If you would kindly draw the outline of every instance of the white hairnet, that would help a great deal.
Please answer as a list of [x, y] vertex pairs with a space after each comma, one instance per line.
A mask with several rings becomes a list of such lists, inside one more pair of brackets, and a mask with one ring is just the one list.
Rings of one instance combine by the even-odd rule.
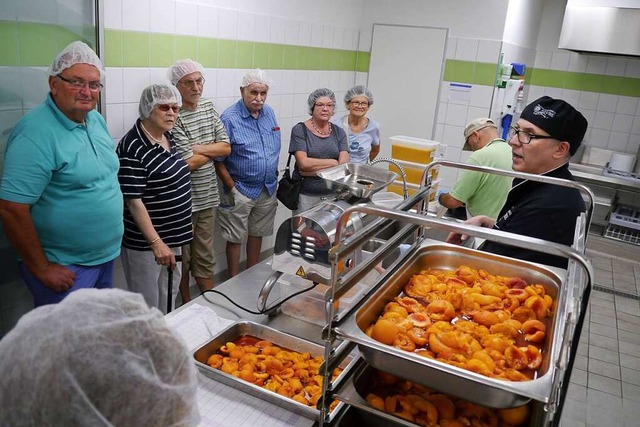
[[312, 115], [314, 110], [315, 104], [319, 98], [324, 97], [329, 97], [335, 106], [336, 100], [335, 95], [333, 91], [327, 88], [319, 88], [314, 91], [309, 95], [308, 99], [309, 115]]
[[141, 95], [139, 105], [139, 116], [143, 119], [148, 118], [156, 105], [161, 104], [177, 104], [180, 108], [182, 105], [182, 99], [180, 93], [176, 87], [165, 84], [153, 84], [144, 89]]
[[66, 46], [56, 57], [53, 62], [48, 71], [49, 76], [56, 76], [66, 69], [78, 63], [93, 65], [100, 71], [101, 80], [104, 76], [104, 68], [102, 63], [92, 48], [83, 42], [79, 41], [75, 41]]
[[178, 60], [168, 69], [167, 76], [169, 80], [174, 86], [177, 85], [178, 81], [187, 75], [196, 72], [198, 72], [204, 75], [204, 68], [201, 64], [197, 62], [187, 58], [187, 59]]
[[366, 87], [362, 85], [356, 85], [350, 89], [345, 93], [344, 100], [345, 104], [347, 104], [354, 98], [358, 96], [363, 96], [368, 99], [369, 105], [373, 105], [374, 101], [373, 96], [370, 90]]
[[197, 384], [196, 368], [183, 342], [167, 325], [160, 311], [154, 308], [149, 308], [141, 295], [116, 289], [82, 289], [72, 293], [61, 302], [36, 308], [22, 317], [14, 328], [0, 342], [0, 426], [195, 426], [199, 421], [196, 396]]
[[249, 85], [253, 83], [258, 83], [263, 84], [267, 86], [271, 86], [271, 81], [263, 70], [259, 69], [255, 69], [247, 72], [243, 77], [241, 84], [241, 88], [247, 87]]

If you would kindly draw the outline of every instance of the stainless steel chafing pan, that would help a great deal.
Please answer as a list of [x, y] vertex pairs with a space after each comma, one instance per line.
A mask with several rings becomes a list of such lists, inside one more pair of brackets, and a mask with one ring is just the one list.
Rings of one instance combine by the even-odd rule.
[[368, 165], [356, 163], [345, 163], [318, 172], [317, 175], [325, 180], [328, 187], [340, 190], [346, 190], [351, 194], [360, 198], [368, 198], [374, 193], [385, 187], [394, 181], [397, 177], [396, 173], [383, 169]]
[[[301, 352], [309, 352], [312, 356], [323, 355], [324, 347], [276, 330], [261, 324], [248, 321], [240, 321], [231, 325], [194, 352], [196, 366], [206, 375], [218, 381], [279, 406], [312, 420], [319, 420], [320, 413], [318, 409], [305, 405], [243, 380], [207, 365], [207, 359], [218, 351], [225, 344], [247, 335], [272, 342], [281, 348]], [[355, 362], [354, 358], [348, 357], [339, 365], [344, 369], [334, 383], [339, 384], [344, 379]], [[343, 404], [340, 403], [329, 416], [329, 422]]]
[[[522, 405], [533, 399], [544, 402], [548, 401], [551, 391], [555, 365], [561, 350], [563, 326], [567, 310], [559, 310], [563, 299], [562, 279], [553, 271], [542, 266], [475, 250], [427, 240], [352, 316], [336, 328], [338, 337], [356, 342], [363, 357], [373, 367], [485, 406], [497, 408], [504, 408]], [[473, 268], [482, 268], [494, 274], [520, 277], [530, 283], [538, 283], [544, 286], [548, 294], [555, 299], [543, 349], [543, 360], [536, 379], [522, 382], [512, 382], [488, 377], [432, 359], [425, 358], [376, 341], [365, 334], [366, 329], [375, 322], [386, 304], [401, 293], [411, 276], [426, 268], [454, 269], [464, 264]]]
[[[366, 401], [367, 394], [370, 393], [373, 382], [374, 369], [364, 361], [360, 361], [354, 369], [352, 375], [336, 390], [335, 397], [339, 400], [360, 410], [357, 414], [343, 415], [342, 419], [350, 417], [354, 418], [358, 417], [367, 420], [367, 425], [374, 426], [404, 425], [411, 426], [416, 425], [411, 422], [379, 410], [370, 406]], [[529, 402], [530, 416], [528, 426], [532, 427], [542, 425], [545, 417], [544, 406], [541, 402], [533, 401]]]

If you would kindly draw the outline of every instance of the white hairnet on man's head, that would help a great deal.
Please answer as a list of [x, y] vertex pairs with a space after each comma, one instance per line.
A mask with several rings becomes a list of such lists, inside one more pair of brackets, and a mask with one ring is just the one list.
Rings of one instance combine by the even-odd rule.
[[253, 83], [258, 83], [263, 84], [267, 86], [271, 86], [271, 81], [263, 70], [259, 69], [255, 69], [247, 72], [243, 77], [240, 88], [244, 88]]
[[363, 96], [367, 98], [369, 105], [373, 105], [374, 101], [373, 96], [370, 90], [366, 87], [362, 85], [356, 85], [350, 89], [345, 93], [344, 100], [345, 104], [347, 104], [354, 98], [358, 96]]
[[315, 104], [319, 98], [324, 97], [329, 97], [334, 105], [336, 104], [336, 99], [335, 95], [333, 91], [327, 88], [319, 88], [314, 91], [309, 95], [308, 100], [308, 109], [309, 115], [312, 115], [314, 110]]
[[149, 117], [155, 106], [159, 104], [177, 104], [179, 107], [182, 106], [182, 99], [180, 93], [176, 87], [165, 84], [153, 84], [144, 89], [141, 95], [139, 105], [139, 115], [141, 119], [145, 119]]
[[168, 69], [167, 76], [169, 80], [174, 86], [185, 76], [192, 73], [197, 72], [201, 73], [204, 77], [204, 68], [201, 64], [197, 62], [187, 58], [187, 59], [178, 60]]
[[75, 41], [66, 46], [56, 57], [53, 62], [48, 71], [49, 76], [56, 76], [68, 68], [76, 64], [87, 64], [95, 66], [100, 72], [101, 80], [104, 76], [104, 66], [92, 48], [83, 42], [79, 41]]
[[196, 397], [197, 384], [196, 369], [183, 342], [167, 325], [159, 310], [148, 307], [141, 295], [116, 289], [82, 289], [72, 293], [60, 303], [36, 308], [22, 317], [14, 328], [0, 342], [0, 425], [54, 426], [195, 426], [199, 421]]

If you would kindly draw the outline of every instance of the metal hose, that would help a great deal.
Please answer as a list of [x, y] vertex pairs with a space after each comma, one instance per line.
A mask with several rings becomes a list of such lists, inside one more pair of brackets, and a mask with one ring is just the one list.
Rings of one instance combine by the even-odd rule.
[[406, 173], [402, 165], [394, 159], [390, 158], [382, 157], [369, 162], [372, 166], [378, 163], [385, 162], [389, 163], [397, 167], [400, 172], [403, 183], [403, 195], [404, 199], [408, 199], [408, 193], [406, 177]]

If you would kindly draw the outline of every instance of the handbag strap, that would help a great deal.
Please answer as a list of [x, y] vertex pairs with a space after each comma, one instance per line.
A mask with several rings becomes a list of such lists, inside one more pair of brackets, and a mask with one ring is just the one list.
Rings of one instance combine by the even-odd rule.
[[[302, 127], [305, 138], [305, 142], [307, 150], [308, 152], [308, 145], [309, 139], [307, 130], [306, 126], [303, 121], [298, 123], [302, 126]], [[293, 153], [289, 153], [289, 154], [285, 170], [289, 170], [290, 168], [290, 164]]]

